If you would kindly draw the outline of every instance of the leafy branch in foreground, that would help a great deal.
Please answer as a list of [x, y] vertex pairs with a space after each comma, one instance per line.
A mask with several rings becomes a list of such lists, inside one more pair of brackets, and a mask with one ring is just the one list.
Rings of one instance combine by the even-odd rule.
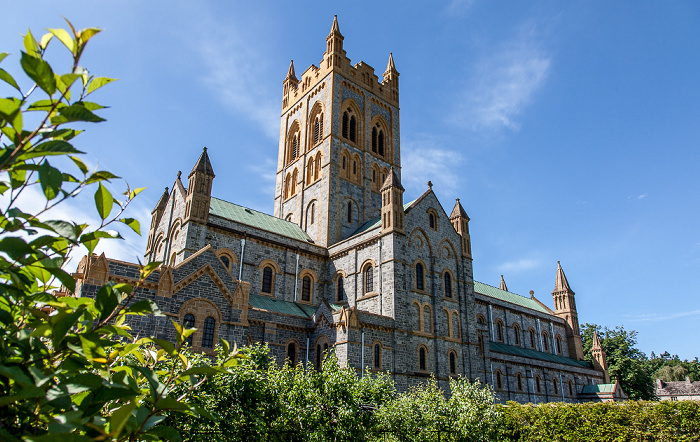
[[[105, 107], [92, 101], [92, 94], [111, 82], [112, 78], [91, 76], [79, 63], [89, 40], [101, 31], [95, 28], [77, 30], [68, 22], [69, 29], [51, 29], [38, 40], [28, 30], [19, 62], [31, 85], [25, 92], [8, 72], [0, 67], [0, 80], [18, 92], [16, 97], [0, 98], [0, 335], [0, 439], [10, 441], [167, 440], [180, 440], [176, 430], [160, 424], [166, 413], [204, 414], [184, 400], [208, 375], [225, 372], [238, 361], [239, 354], [224, 341], [225, 355], [220, 364], [208, 367], [195, 367], [180, 350], [184, 341], [193, 332], [176, 325], [178, 344], [152, 338], [133, 339], [125, 322], [127, 315], [161, 314], [153, 301], [133, 300], [143, 281], [159, 266], [154, 262], [142, 267], [139, 281], [133, 285], [109, 283], [101, 287], [94, 298], [73, 297], [76, 280], [62, 268], [72, 250], [83, 245], [91, 255], [101, 240], [121, 237], [105, 229], [113, 223], [123, 223], [140, 235], [139, 221], [121, 216], [128, 205], [143, 189], [127, 189], [121, 202], [103, 184], [119, 177], [105, 170], [90, 171], [80, 157], [83, 153], [72, 145], [80, 130], [68, 126], [74, 123], [98, 123], [106, 120], [95, 113]], [[94, 201], [100, 223], [96, 228], [70, 221], [49, 218], [50, 210], [89, 188], [95, 188]], [[44, 58], [50, 43], [56, 39], [70, 51], [70, 70], [59, 75]], [[32, 188], [40, 189], [44, 205], [32, 213], [21, 210], [17, 201]], [[62, 163], [75, 168], [73, 172], [59, 169]], [[57, 281], [68, 292], [55, 292]], [[0, 63], [9, 55], [0, 52]]]

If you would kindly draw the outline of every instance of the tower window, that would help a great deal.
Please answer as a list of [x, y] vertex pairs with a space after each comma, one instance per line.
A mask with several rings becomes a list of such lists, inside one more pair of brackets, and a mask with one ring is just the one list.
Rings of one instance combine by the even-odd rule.
[[304, 276], [302, 280], [302, 300], [307, 302], [311, 300], [311, 278], [308, 276]]
[[352, 223], [352, 204], [349, 200], [347, 204], [347, 221], [348, 223]]
[[369, 293], [374, 291], [373, 276], [373, 267], [370, 265], [368, 265], [364, 272], [365, 282], [365, 293]]
[[339, 276], [337, 282], [337, 301], [339, 302], [344, 300], [345, 298], [344, 282], [344, 278], [341, 276]]
[[381, 368], [381, 348], [380, 344], [376, 343], [374, 346], [374, 369], [376, 370], [380, 370]]
[[536, 389], [537, 393], [541, 393], [541, 380], [539, 375], [537, 376], [536, 377]]
[[383, 157], [384, 155], [384, 134], [382, 130], [380, 130], [378, 136], [378, 154]]
[[377, 153], [377, 140], [378, 136], [376, 127], [374, 127], [372, 128], [371, 141], [371, 146], [372, 152]]
[[202, 342], [202, 347], [207, 348], [213, 348], [213, 343], [215, 327], [215, 321], [213, 317], [207, 317], [204, 322]]
[[354, 159], [353, 161], [353, 175], [356, 175], [357, 173], [357, 163]]
[[263, 269], [262, 288], [261, 292], [271, 294], [272, 292], [273, 271], [271, 266], [267, 266]]
[[344, 112], [343, 114], [342, 121], [342, 129], [341, 133], [343, 138], [348, 138], [349, 122], [349, 117], [348, 112]]
[[502, 390], [503, 388], [502, 378], [502, 374], [500, 370], [497, 370], [496, 375], [496, 389], [498, 390]]
[[515, 344], [516, 346], [520, 346], [521, 344], [520, 332], [520, 328], [517, 324], [513, 324], [513, 327], [515, 339]]
[[296, 365], [297, 357], [296, 344], [293, 342], [289, 342], [287, 346], [287, 359], [292, 367]]
[[503, 325], [500, 321], [500, 320], [496, 322], [496, 340], [499, 342], [503, 342]]
[[456, 367], [456, 357], [454, 352], [450, 352], [449, 357], [449, 366], [450, 374], [454, 375], [457, 372]]
[[354, 115], [352, 115], [351, 117], [350, 115], [349, 133], [349, 137], [350, 141], [355, 142], [356, 142], [356, 119]]
[[[188, 313], [184, 317], [183, 324], [183, 328], [186, 329], [190, 329], [194, 327], [195, 322], [195, 318], [193, 314]], [[186, 338], [185, 343], [189, 345], [191, 348], [192, 344], [193, 335], [190, 335], [190, 336]]]
[[424, 269], [422, 264], [417, 262], [415, 270], [416, 282], [416, 289], [419, 290], [424, 290]]
[[531, 347], [532, 349], [536, 349], [535, 331], [531, 328], [529, 331]]
[[449, 272], [445, 272], [444, 277], [444, 282], [445, 288], [444, 286], [445, 292], [445, 297], [450, 298], [452, 298], [452, 285], [451, 276]]
[[419, 370], [422, 371], [426, 371], [426, 351], [424, 347], [420, 347], [419, 350]]
[[518, 391], [522, 391], [523, 390], [522, 375], [519, 373], [517, 373], [517, 387]]

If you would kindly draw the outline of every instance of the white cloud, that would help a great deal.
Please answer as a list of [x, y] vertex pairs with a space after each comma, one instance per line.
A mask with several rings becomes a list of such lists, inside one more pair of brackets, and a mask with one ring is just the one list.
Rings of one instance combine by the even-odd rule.
[[644, 193], [636, 196], [633, 195], [628, 197], [629, 200], [640, 200], [645, 199], [648, 195], [648, 193]]
[[462, 13], [471, 8], [471, 6], [476, 2], [473, 0], [451, 0], [445, 8], [445, 12], [450, 15]]
[[196, 40], [194, 49], [200, 54], [204, 82], [211, 90], [214, 98], [233, 111], [249, 119], [260, 126], [266, 136], [275, 140], [279, 137], [279, 116], [280, 106], [279, 97], [267, 87], [269, 83], [261, 74], [269, 71], [269, 63], [257, 46], [250, 43], [257, 38], [244, 23], [231, 23], [228, 17], [226, 21], [210, 16], [204, 16], [199, 23], [199, 28], [196, 33], [200, 38]]
[[515, 261], [509, 261], [502, 264], [497, 267], [498, 271], [504, 273], [518, 273], [526, 271], [529, 271], [541, 266], [542, 262], [538, 259], [527, 258], [523, 258]]
[[662, 314], [663, 313], [656, 313], [636, 315], [626, 315], [631, 321], [638, 322], [656, 322], [688, 317], [696, 316], [700, 316], [700, 310], [691, 310], [679, 312]]
[[546, 81], [551, 65], [551, 58], [538, 42], [530, 26], [526, 31], [524, 27], [513, 40], [506, 42], [476, 63], [475, 71], [470, 79], [464, 92], [458, 97], [461, 101], [457, 106], [454, 123], [472, 130], [499, 130], [503, 128], [518, 130], [520, 125], [516, 118], [532, 100], [534, 94]]
[[454, 193], [460, 186], [461, 178], [459, 172], [462, 168], [462, 155], [458, 152], [438, 147], [437, 142], [430, 140], [405, 142], [402, 146], [402, 183], [405, 188], [421, 192], [427, 189], [427, 180], [432, 181], [436, 188]]

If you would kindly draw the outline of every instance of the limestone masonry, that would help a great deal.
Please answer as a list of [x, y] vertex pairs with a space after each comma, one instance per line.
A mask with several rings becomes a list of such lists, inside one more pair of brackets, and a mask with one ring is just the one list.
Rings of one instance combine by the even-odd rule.
[[[292, 62], [284, 82], [273, 217], [211, 196], [215, 173], [205, 147], [188, 177], [186, 188], [179, 173], [171, 190], [167, 188], [153, 211], [145, 259], [165, 263], [146, 280], [136, 298], [154, 300], [167, 316], [132, 319], [134, 334], [174, 340], [173, 320], [197, 329], [189, 343], [196, 351], [211, 352], [220, 337], [240, 345], [265, 341], [278, 362], [319, 367], [325, 354], [333, 348], [339, 360], [365, 375], [376, 370], [389, 372], [401, 390], [434, 375], [445, 389], [449, 378], [462, 375], [492, 385], [501, 401], [534, 402], [600, 400], [610, 390], [605, 355], [596, 337], [593, 351], [595, 366], [584, 361], [575, 296], [560, 265], [556, 269], [553, 310], [533, 296], [525, 297], [509, 292], [503, 280], [498, 288], [473, 280], [469, 217], [458, 199], [448, 214], [429, 185], [425, 193], [406, 203], [401, 178], [399, 107], [399, 75], [391, 55], [380, 79], [364, 61], [353, 65], [343, 49], [343, 38], [335, 18], [319, 66], [312, 65], [297, 78]], [[79, 263], [77, 293], [92, 297], [106, 281], [135, 282], [139, 276], [138, 265], [109, 259], [103, 255], [86, 257]]]

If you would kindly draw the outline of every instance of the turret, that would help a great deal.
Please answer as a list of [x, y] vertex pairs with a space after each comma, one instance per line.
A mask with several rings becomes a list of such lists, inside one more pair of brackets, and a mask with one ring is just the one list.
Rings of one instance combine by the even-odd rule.
[[188, 177], [188, 185], [186, 201], [185, 221], [190, 221], [203, 224], [207, 223], [211, 198], [212, 181], [215, 176], [207, 152], [207, 148], [204, 146], [203, 151], [194, 167]]
[[293, 60], [291, 60], [287, 75], [283, 82], [283, 108], [286, 108], [288, 106], [291, 96], [296, 90], [298, 86], [299, 81], [296, 76], [294, 67]]
[[383, 80], [382, 84], [391, 89], [391, 94], [393, 99], [398, 103], [399, 95], [399, 74], [395, 66], [392, 53], [390, 53], [388, 62], [386, 70], [383, 75]]
[[454, 227], [457, 233], [461, 236], [462, 249], [462, 256], [472, 260], [470, 237], [468, 224], [470, 219], [461, 204], [459, 199], [457, 197], [455, 205], [450, 216], [450, 220]]
[[381, 189], [382, 199], [381, 218], [382, 216], [382, 234], [389, 233], [398, 233], [405, 234], [404, 225], [403, 194], [404, 190], [397, 175], [392, 167]]
[[324, 54], [324, 61], [326, 64], [326, 68], [330, 68], [334, 66], [340, 66], [342, 59], [346, 57], [346, 53], [343, 49], [343, 43], [344, 37], [340, 32], [336, 15], [334, 18], [331, 30], [326, 39], [327, 43], [326, 51]]
[[508, 291], [508, 289], [504, 280], [503, 274], [502, 276], [501, 274], [501, 279], [499, 288], [504, 291]]
[[552, 293], [555, 309], [555, 314], [566, 321], [566, 334], [569, 351], [569, 355], [579, 360], [583, 360], [583, 350], [578, 321], [575, 299], [575, 294], [570, 287], [559, 261], [556, 276], [555, 287]]
[[604, 372], [605, 383], [610, 383], [610, 378], [608, 370], [608, 367], [605, 350], [603, 349], [598, 336], [597, 331], [594, 331], [593, 340], [593, 344], [591, 349], [591, 353], [593, 357], [593, 362], [595, 368]]

